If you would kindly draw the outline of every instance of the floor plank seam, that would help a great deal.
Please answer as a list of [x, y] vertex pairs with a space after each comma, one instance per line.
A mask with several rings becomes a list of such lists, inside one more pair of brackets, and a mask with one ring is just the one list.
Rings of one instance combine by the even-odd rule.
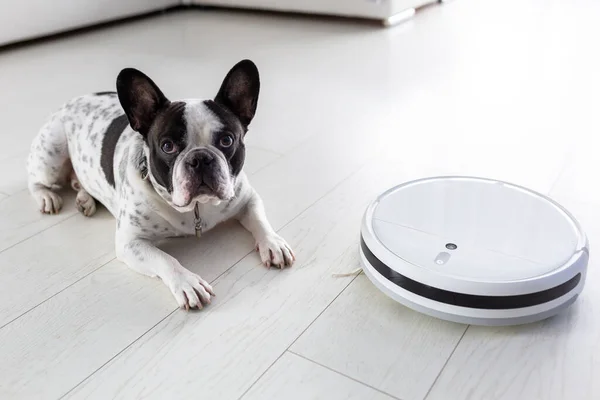
[[114, 355], [78, 383], [57, 399], [57, 400], [61, 400], [71, 393], [88, 380], [92, 377], [99, 371], [136, 343], [142, 338], [150, 332], [157, 326], [174, 313], [180, 309], [176, 308], [158, 321], [151, 327], [137, 338]]
[[468, 325], [452, 350], [450, 354], [447, 358], [427, 392], [423, 398], [423, 400], [427, 400], [427, 399], [435, 385], [436, 384], [447, 365], [450, 360], [454, 354], [459, 345], [463, 339], [466, 333], [470, 326], [471, 325]]
[[343, 287], [340, 291], [323, 309], [307, 326], [286, 349], [287, 351], [291, 351], [290, 349], [298, 340], [314, 323], [339, 297], [353, 282], [357, 279], [359, 275], [355, 275], [357, 276], [353, 276], [346, 286]]
[[257, 379], [252, 382], [248, 387], [237, 399], [237, 400], [241, 400], [256, 384], [274, 365], [278, 362], [285, 353], [287, 351], [283, 351], [267, 368], [265, 368], [263, 372], [259, 375]]
[[276, 155], [280, 157], [284, 155], [284, 153], [274, 150], [257, 145], [249, 144], [247, 142], [247, 150], [250, 151], [254, 148], [255, 149], [259, 150]]
[[19, 319], [30, 312], [34, 310], [51, 299], [68, 289], [90, 275], [101, 269], [109, 263], [117, 258], [113, 256], [111, 259], [103, 263], [99, 266], [70, 284], [50, 296], [19, 315], [6, 323], [0, 326], [0, 330], [1, 330], [15, 321]]
[[19, 194], [29, 190], [26, 188], [22, 188], [10, 194], [4, 192], [0, 192], [0, 195], [4, 195], [7, 197], [0, 199], [0, 203], [1, 202], [13, 196], [19, 195]]
[[291, 354], [296, 354], [292, 352], [291, 353], [290, 348], [312, 325], [329, 307], [346, 289], [358, 276], [354, 276], [347, 285], [343, 287], [340, 291], [323, 309], [307, 326], [293, 341], [267, 368], [263, 371], [260, 375], [242, 394], [237, 400], [241, 400], [251, 389], [272, 367], [288, 350]]
[[[251, 147], [255, 147], [262, 150], [265, 150], [272, 153], [281, 155], [280, 157], [275, 159], [265, 166], [265, 167], [273, 163], [282, 157], [291, 154], [304, 145], [310, 142], [314, 138], [319, 137], [319, 134], [313, 134], [301, 140], [290, 148], [285, 151], [286, 152], [281, 152], [264, 149], [259, 146], [248, 145]], [[367, 165], [372, 159], [376, 157], [377, 152], [373, 149], [373, 154], [365, 160], [365, 162], [358, 167], [356, 171], [348, 176], [352, 176], [355, 173], [359, 171]], [[254, 175], [261, 170], [265, 168], [263, 166], [259, 170], [255, 171], [252, 175]], [[348, 178], [343, 178], [342, 182], [346, 180]], [[338, 185], [336, 185], [332, 188], [334, 188]], [[313, 202], [309, 207], [313, 205]]]
[[344, 377], [360, 384], [369, 388], [382, 394], [390, 397], [397, 400], [404, 400], [400, 398], [384, 391], [354, 378], [322, 364], [304, 356], [293, 351], [288, 349], [286, 351], [305, 360], [315, 364], [332, 372], [336, 374]]
[[72, 218], [78, 214], [78, 212], [74, 211], [73, 214], [49, 226], [48, 226], [41, 230], [37, 231], [36, 232], [5, 248], [0, 250], [0, 254], [26, 241], [34, 237], [39, 234], [44, 232], [49, 229], [59, 224]]
[[257, 174], [273, 164], [278, 161], [284, 156], [278, 153], [273, 153], [278, 155], [276, 157], [265, 165], [252, 172], [252, 173], [248, 175], [250, 179]]

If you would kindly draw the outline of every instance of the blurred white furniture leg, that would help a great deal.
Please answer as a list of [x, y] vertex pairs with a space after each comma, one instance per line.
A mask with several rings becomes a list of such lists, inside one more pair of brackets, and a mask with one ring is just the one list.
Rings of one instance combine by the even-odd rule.
[[416, 11], [414, 8], [410, 8], [398, 13], [393, 15], [383, 20], [383, 24], [388, 27], [394, 26], [406, 21], [414, 16]]

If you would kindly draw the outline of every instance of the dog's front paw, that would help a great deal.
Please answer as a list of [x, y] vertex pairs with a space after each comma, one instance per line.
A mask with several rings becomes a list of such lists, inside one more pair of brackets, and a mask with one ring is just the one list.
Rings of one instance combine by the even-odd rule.
[[182, 267], [176, 269], [173, 275], [168, 279], [166, 283], [174, 296], [180, 308], [188, 309], [193, 308], [203, 309], [203, 305], [210, 304], [211, 298], [214, 294], [211, 285], [196, 274]]
[[259, 253], [262, 261], [267, 267], [274, 266], [281, 268], [285, 266], [291, 266], [295, 260], [295, 255], [291, 248], [283, 238], [274, 233], [257, 242], [257, 250]]
[[49, 214], [57, 214], [61, 210], [63, 203], [61, 196], [49, 189], [45, 188], [39, 188], [32, 193], [39, 206], [42, 213]]

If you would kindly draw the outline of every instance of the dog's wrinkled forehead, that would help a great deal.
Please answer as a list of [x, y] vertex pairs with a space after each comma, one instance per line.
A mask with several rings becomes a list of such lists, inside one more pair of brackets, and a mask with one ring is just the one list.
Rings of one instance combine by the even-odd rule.
[[224, 124], [206, 105], [204, 101], [198, 100], [185, 100], [185, 106], [183, 114], [184, 123], [186, 128], [187, 143], [188, 147], [205, 147], [213, 144], [213, 134], [224, 129]]
[[214, 135], [223, 132], [228, 132], [236, 136], [243, 136], [243, 128], [237, 119], [229, 112], [211, 100], [184, 100], [185, 105], [183, 115], [183, 119], [186, 127], [187, 147], [202, 147], [209, 146], [214, 144]]

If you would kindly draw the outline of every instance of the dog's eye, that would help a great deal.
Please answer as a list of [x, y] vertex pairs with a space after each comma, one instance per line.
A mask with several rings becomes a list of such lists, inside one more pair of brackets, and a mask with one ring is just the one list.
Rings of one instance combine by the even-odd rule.
[[172, 154], [176, 152], [177, 150], [177, 148], [175, 144], [170, 140], [166, 140], [162, 143], [161, 147], [162, 151], [168, 154]]
[[225, 135], [227, 136], [223, 136], [220, 140], [220, 146], [221, 146], [225, 148], [231, 147], [233, 145], [234, 141], [233, 137], [230, 135]]

